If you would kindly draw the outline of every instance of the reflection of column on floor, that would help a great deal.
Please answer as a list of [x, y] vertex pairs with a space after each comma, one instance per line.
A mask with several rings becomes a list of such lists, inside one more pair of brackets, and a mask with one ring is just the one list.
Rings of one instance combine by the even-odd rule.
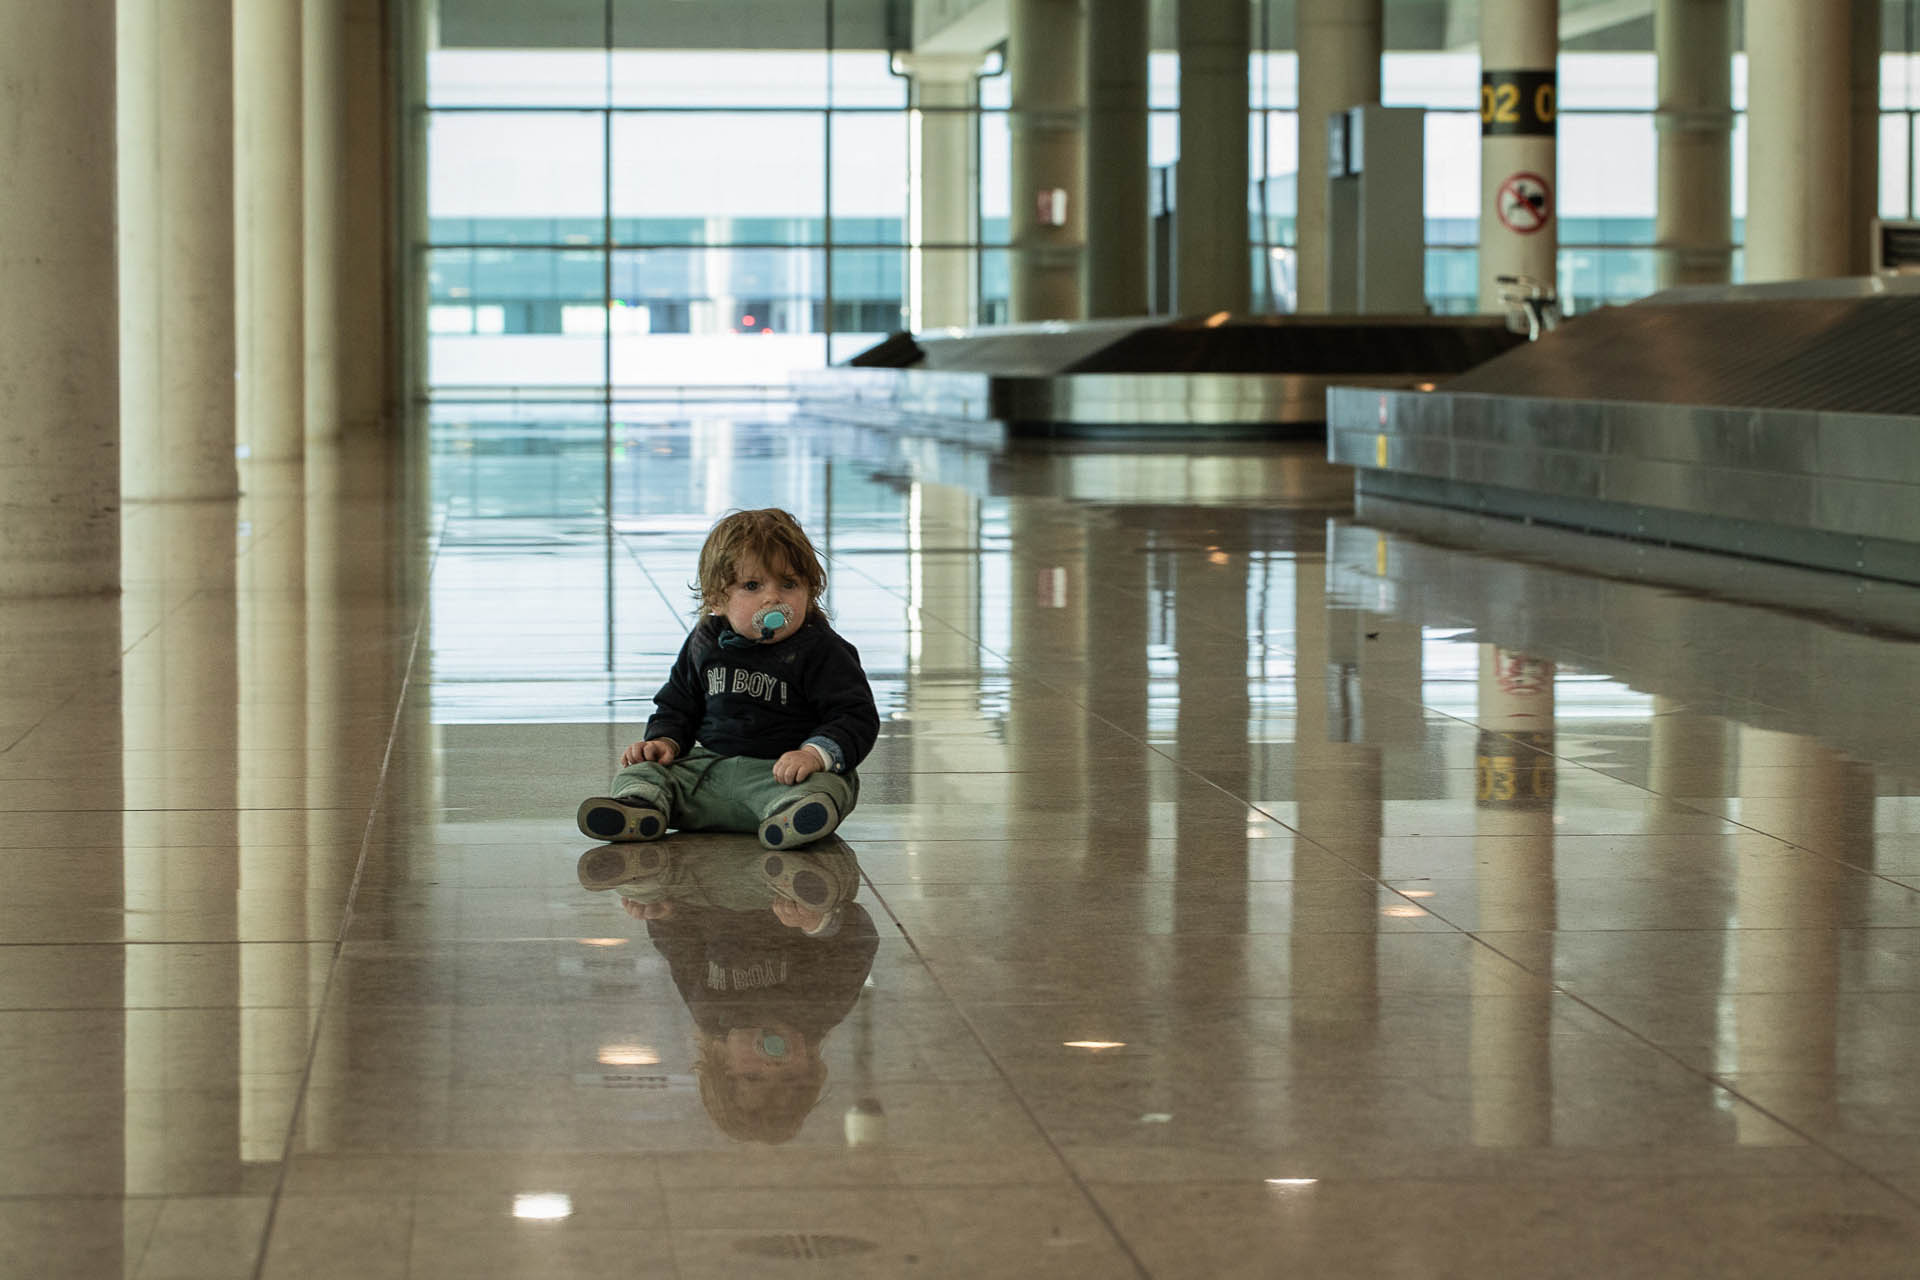
[[[1252, 787], [1249, 738], [1248, 617], [1249, 556], [1244, 516], [1224, 509], [1210, 516], [1209, 524], [1185, 535], [1183, 551], [1174, 559], [1174, 646], [1178, 661], [1177, 747], [1180, 764], [1207, 777], [1235, 797], [1249, 797]], [[1245, 838], [1225, 838], [1218, 824], [1188, 822], [1185, 812], [1176, 811], [1173, 827], [1175, 838], [1175, 906], [1188, 891], [1205, 891], [1207, 908], [1221, 933], [1240, 933], [1247, 927]], [[1219, 809], [1213, 792], [1201, 792], [1210, 813]], [[1230, 900], [1221, 889], [1238, 895]]]
[[[1554, 664], [1530, 655], [1484, 643], [1480, 648], [1475, 812], [1478, 931], [1499, 934], [1499, 950], [1537, 975], [1551, 977], [1557, 919], [1555, 893], [1555, 772], [1553, 762]], [[1473, 949], [1470, 1061], [1473, 1142], [1480, 1147], [1542, 1147], [1552, 1141], [1551, 1002], [1547, 995], [1516, 994], [1507, 983], [1512, 962], [1480, 946]]]
[[[254, 463], [243, 476], [242, 526], [246, 530], [238, 577], [240, 791], [247, 808], [240, 814], [239, 927], [242, 940], [285, 944], [307, 937], [305, 781], [307, 707], [303, 467]], [[308, 1005], [308, 978], [304, 948], [292, 945], [241, 947], [242, 1156], [251, 1163], [280, 1160], [290, 1120], [280, 1105], [291, 1092], [274, 1086], [301, 1072], [308, 1043], [305, 1023], [287, 1012]]]
[[923, 248], [927, 245], [966, 245], [976, 240], [975, 214], [978, 207], [978, 117], [971, 113], [978, 104], [979, 55], [915, 54], [900, 59], [911, 80], [914, 139], [909, 193], [910, 211], [909, 326], [913, 331], [972, 325], [976, 316], [976, 253], [970, 248]]
[[[161, 605], [127, 619], [122, 700], [123, 745], [130, 763], [127, 823], [148, 825], [155, 809], [191, 810], [208, 823], [198, 849], [138, 852], [125, 860], [127, 942], [126, 955], [126, 1192], [133, 1195], [235, 1190], [240, 1166], [240, 1067], [237, 956], [233, 948], [211, 947], [191, 965], [169, 964], [182, 939], [226, 940], [236, 927], [238, 829], [234, 547], [236, 500], [142, 504], [129, 511], [121, 571], [129, 596]], [[204, 1064], [211, 1074], [173, 1075], [180, 1063]]]
[[[4, 700], [12, 711], [30, 690], [81, 690], [78, 696], [43, 723], [40, 729], [90, 760], [76, 769], [75, 799], [46, 801], [45, 808], [90, 808], [81, 787], [99, 785], [99, 797], [112, 797], [125, 785], [122, 762], [122, 670], [120, 637], [152, 624], [144, 609], [131, 602], [121, 623], [123, 600], [103, 595], [84, 599], [10, 600], [4, 604], [7, 648]], [[128, 1162], [125, 1143], [142, 1119], [152, 1122], [154, 1107], [123, 1092], [120, 1086], [151, 1088], [152, 1080], [134, 1081], [132, 1043], [104, 1033], [75, 1063], [75, 1088], [94, 1093], [94, 1111], [77, 1124], [65, 1107], [39, 1107], [15, 1085], [9, 1093], [5, 1161], [13, 1194], [56, 1193], [112, 1196]], [[61, 848], [6, 851], [6, 893], [19, 921], [34, 903], [55, 904], [67, 921], [82, 918], [71, 909], [77, 867]], [[127, 906], [125, 875], [130, 869], [123, 840], [105, 813], [81, 855], [88, 860], [87, 905], [97, 918], [111, 920]], [[99, 1010], [134, 1007], [138, 993], [128, 984], [127, 955], [140, 947], [74, 947], [67, 963], [80, 969], [71, 987]], [[67, 1274], [78, 1252], [52, 1233], [9, 1227], [0, 1272], [24, 1277]], [[115, 1255], [124, 1247], [125, 1274], [133, 1275], [144, 1244], [104, 1229], [83, 1254], [99, 1274], [121, 1275]], [[9, 1063], [34, 1060], [34, 1049], [17, 1050]], [[48, 1240], [44, 1260], [26, 1240]], [[7, 18], [0, 15], [0, 42], [7, 34]], [[37, 950], [11, 946], [9, 955]]]
[[[1099, 758], [1089, 783], [1089, 804], [1099, 815], [1103, 838], [1088, 866], [1090, 876], [1143, 877], [1148, 872], [1154, 779], [1148, 768], [1147, 680], [1148, 610], [1145, 557], [1139, 551], [1145, 535], [1106, 529], [1089, 538], [1086, 556], [1089, 580], [1094, 586], [1084, 605], [1093, 655], [1087, 674], [1088, 706], [1105, 733], [1108, 722], [1139, 743], [1139, 749], [1118, 749]], [[1137, 892], [1122, 888], [1123, 881], [1115, 881], [1114, 894]]]
[[[1691, 710], [1683, 700], [1655, 695], [1649, 729], [1648, 790], [1662, 797], [1715, 797], [1728, 795], [1731, 738], [1728, 721]], [[1714, 918], [1731, 918], [1735, 909], [1733, 877], [1727, 873], [1732, 855], [1727, 836], [1702, 835], [1683, 839], [1661, 839], [1650, 842], [1646, 865], [1629, 873], [1652, 893], [1666, 893], [1670, 876], [1684, 881], [1684, 891]], [[1714, 1043], [1720, 1029], [1720, 999], [1713, 984], [1702, 983], [1691, 1001], [1676, 997], [1670, 1004], [1675, 1016], [1686, 1019], [1675, 1031], [1703, 1043]], [[1714, 930], [1708, 934], [1714, 949], [1699, 956], [1702, 972], [1718, 972], [1722, 968], [1728, 931]], [[1658, 617], [1643, 619], [1650, 628], [1658, 626]], [[1658, 638], [1657, 629], [1644, 633]]]
[[1738, 821], [1760, 830], [1818, 844], [1819, 851], [1740, 859], [1736, 885], [1734, 941], [1740, 994], [1734, 997], [1735, 1058], [1722, 1069], [1779, 1076], [1780, 1113], [1817, 1127], [1833, 1123], [1838, 1027], [1836, 1002], [1840, 963], [1833, 931], [1840, 916], [1840, 884], [1830, 859], [1838, 857], [1857, 863], [1856, 848], [1872, 843], [1874, 798], [1871, 771], [1809, 737], [1743, 726], [1739, 729]]
[[[949, 753], [956, 750], [981, 751], [986, 744], [925, 731], [931, 721], [977, 722], [979, 717], [980, 621], [979, 500], [961, 487], [921, 483], [913, 488], [909, 505], [909, 679], [906, 692], [913, 731], [909, 740], [914, 774], [940, 774], [954, 765]], [[998, 781], [981, 784], [998, 790]]]
[[[1317, 557], [1297, 562], [1294, 581], [1295, 717], [1293, 786], [1300, 828], [1368, 875], [1378, 875], [1381, 856], [1383, 781], [1379, 747], [1363, 741], [1364, 715], [1352, 699], [1360, 688], [1353, 662], [1355, 613], [1328, 603], [1325, 562]], [[1290, 945], [1296, 992], [1338, 997], [1344, 1006], [1370, 1008], [1377, 995], [1376, 946], [1380, 906], [1371, 894], [1355, 894], [1353, 882], [1317, 875], [1293, 882], [1295, 924]]]
[[[376, 721], [380, 709], [391, 709], [388, 661], [367, 652], [369, 641], [390, 633], [385, 614], [367, 615], [366, 603], [384, 599], [383, 584], [396, 549], [382, 536], [384, 526], [356, 503], [355, 494], [368, 492], [366, 469], [378, 462], [378, 453], [357, 442], [310, 441], [305, 466], [304, 536], [305, 628], [305, 797], [307, 826], [304, 936], [315, 939], [334, 938], [356, 865], [369, 792], [357, 778], [366, 760], [377, 757], [384, 730]], [[332, 1119], [330, 1106], [345, 1068], [345, 1038], [333, 1035], [319, 1040], [301, 1125], [307, 1144], [322, 1147]], [[306, 957], [307, 1006], [318, 1010], [325, 997], [333, 957], [326, 947], [312, 947]]]
[[1016, 771], [1010, 775], [1008, 821], [1015, 824], [1031, 819], [1073, 840], [1089, 835], [1088, 785], [1090, 768], [1086, 717], [1078, 708], [1085, 700], [1085, 670], [1095, 660], [1088, 643], [1086, 601], [1091, 586], [1084, 553], [1088, 534], [1065, 505], [1030, 499], [1011, 499], [1008, 510], [1010, 541], [1014, 554], [1010, 592], [1010, 689], [1007, 717], [1009, 759]]

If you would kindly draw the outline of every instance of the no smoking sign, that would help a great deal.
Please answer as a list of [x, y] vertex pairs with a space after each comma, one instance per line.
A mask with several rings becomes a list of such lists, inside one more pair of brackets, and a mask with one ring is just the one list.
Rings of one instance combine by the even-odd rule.
[[1544, 228], [1553, 216], [1551, 186], [1544, 177], [1530, 172], [1519, 172], [1506, 179], [1499, 188], [1496, 197], [1496, 213], [1502, 225], [1519, 234], [1532, 234]]

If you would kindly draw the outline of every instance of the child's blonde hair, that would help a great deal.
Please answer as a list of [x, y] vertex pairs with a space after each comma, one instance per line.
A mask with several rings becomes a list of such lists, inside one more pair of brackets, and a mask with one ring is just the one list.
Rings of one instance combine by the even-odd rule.
[[730, 1139], [779, 1145], [796, 1136], [823, 1096], [828, 1069], [809, 1037], [807, 1048], [809, 1059], [804, 1070], [773, 1082], [770, 1087], [750, 1089], [731, 1069], [725, 1035], [698, 1035], [697, 1040], [699, 1055], [693, 1066], [703, 1106], [717, 1127]]
[[789, 573], [806, 584], [810, 612], [826, 615], [819, 601], [825, 590], [826, 575], [809, 539], [791, 513], [777, 507], [732, 512], [722, 517], [709, 533], [699, 556], [697, 582], [690, 584], [700, 603], [698, 612], [717, 611], [724, 606], [728, 589], [735, 581], [740, 560], [748, 554], [758, 559], [768, 573]]

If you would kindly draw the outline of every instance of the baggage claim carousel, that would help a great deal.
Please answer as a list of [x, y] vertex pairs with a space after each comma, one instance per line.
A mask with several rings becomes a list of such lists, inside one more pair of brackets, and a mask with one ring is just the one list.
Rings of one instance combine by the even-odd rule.
[[812, 417], [908, 432], [986, 448], [1029, 437], [1231, 440], [1318, 435], [1325, 429], [1327, 389], [1335, 385], [1388, 389], [1431, 387], [1522, 342], [1499, 317], [1218, 316], [1201, 319], [1062, 322], [894, 335], [843, 365], [794, 375], [791, 385], [802, 412]]
[[[804, 415], [947, 444], [980, 458], [1027, 439], [1107, 440], [1150, 452], [1321, 435], [1331, 461], [1353, 468], [1355, 507], [1363, 523], [1520, 554], [1580, 534], [1610, 535], [1580, 553], [1597, 572], [1625, 572], [1652, 547], [1711, 552], [1849, 575], [1856, 595], [1877, 580], [1920, 585], [1920, 277], [1887, 277], [1682, 289], [1572, 319], [1528, 342], [1498, 317], [1227, 317], [1061, 323], [894, 335], [843, 366], [794, 376], [792, 390]], [[1264, 472], [1255, 465], [1238, 481], [1213, 484], [1222, 500], [1259, 501]]]

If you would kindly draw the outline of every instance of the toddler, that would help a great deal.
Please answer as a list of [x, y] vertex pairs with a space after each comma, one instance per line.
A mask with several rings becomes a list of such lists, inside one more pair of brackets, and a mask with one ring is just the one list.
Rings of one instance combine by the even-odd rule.
[[643, 738], [626, 748], [610, 795], [584, 801], [576, 814], [581, 831], [604, 841], [646, 841], [674, 830], [754, 831], [765, 848], [778, 849], [815, 841], [832, 832], [858, 800], [857, 768], [878, 737], [878, 710], [855, 648], [833, 630], [819, 604], [826, 578], [813, 548], [797, 521], [784, 510], [769, 508], [729, 513], [712, 528], [700, 552], [696, 585], [700, 614], [655, 701]]

